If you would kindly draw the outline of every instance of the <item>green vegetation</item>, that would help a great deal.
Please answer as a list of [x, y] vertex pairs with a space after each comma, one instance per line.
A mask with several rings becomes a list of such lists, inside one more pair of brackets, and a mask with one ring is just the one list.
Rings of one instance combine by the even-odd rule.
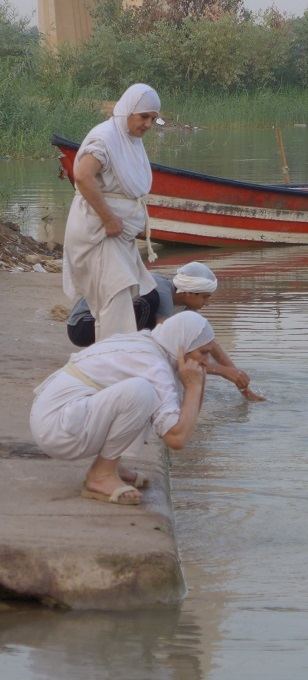
[[56, 54], [40, 41], [37, 30], [30, 29], [26, 21], [18, 21], [7, 0], [0, 2], [0, 128], [1, 142], [0, 155], [29, 156], [44, 156], [53, 154], [49, 142], [52, 131], [80, 140], [91, 126], [102, 120], [101, 101], [114, 100], [132, 82], [148, 82], [158, 89], [162, 99], [164, 113], [175, 122], [197, 125], [280, 125], [307, 122], [308, 86], [308, 11], [300, 18], [287, 18], [273, 8], [259, 17], [245, 11], [240, 0], [170, 0], [162, 4], [160, 0], [145, 0], [141, 8], [123, 9], [120, 0], [98, 0], [94, 15], [94, 31], [89, 41], [77, 50], [65, 45]]
[[214, 92], [199, 94], [195, 93], [186, 98], [180, 96], [172, 97], [165, 92], [163, 99], [165, 111], [181, 122], [202, 127], [237, 127], [242, 126], [249, 127], [271, 127], [275, 125], [288, 125], [296, 123], [302, 124], [308, 122], [308, 89], [289, 88], [274, 92], [266, 88], [252, 92], [242, 92], [231, 94], [218, 94]]

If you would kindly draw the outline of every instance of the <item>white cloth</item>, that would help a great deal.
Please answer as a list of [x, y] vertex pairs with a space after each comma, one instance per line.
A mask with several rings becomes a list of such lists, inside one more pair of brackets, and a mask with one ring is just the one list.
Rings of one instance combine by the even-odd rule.
[[157, 398], [154, 389], [149, 382], [141, 378], [133, 378], [123, 381], [104, 390], [97, 391], [81, 383], [75, 378], [63, 372], [59, 372], [48, 384], [34, 403], [31, 411], [30, 422], [32, 433], [40, 449], [52, 457], [73, 460], [100, 455], [107, 460], [117, 459], [137, 438], [142, 436], [150, 421], [151, 416], [157, 404]]
[[[180, 347], [185, 353], [212, 340], [213, 332], [207, 320], [193, 312], [183, 312], [167, 320], [153, 331], [142, 331], [126, 335], [118, 334], [71, 355], [70, 363], [95, 384], [97, 389], [61, 369], [47, 378], [35, 391], [36, 397], [32, 408], [30, 422], [33, 435], [41, 449], [51, 456], [73, 458], [100, 453], [116, 458], [143, 432], [149, 417], [157, 436], [162, 437], [178, 422], [181, 410], [182, 390], [177, 375], [175, 358]], [[107, 432], [114, 420], [120, 417], [122, 411], [126, 415], [126, 384], [134, 378], [144, 381], [140, 384], [140, 404], [144, 395], [147, 404], [151, 403], [150, 412], [141, 410], [138, 422], [139, 404], [130, 410], [125, 424], [132, 418], [132, 426], [126, 430], [115, 424], [113, 445], [110, 450], [106, 444]], [[118, 390], [111, 393], [116, 397], [108, 399], [109, 390], [116, 386]], [[121, 445], [117, 449], [117, 432]], [[147, 385], [151, 387], [152, 398]], [[126, 436], [126, 446], [122, 441]], [[103, 393], [102, 400], [97, 396]], [[100, 417], [103, 423], [99, 427]]]
[[183, 266], [178, 269], [176, 275], [173, 279], [173, 283], [178, 293], [184, 292], [205, 293], [213, 294], [217, 287], [217, 278], [210, 268], [202, 263], [196, 262], [192, 262]]
[[121, 333], [130, 333], [136, 331], [136, 318], [133, 305], [131, 304], [132, 294], [130, 288], [125, 288], [114, 297], [100, 310], [99, 315], [95, 320], [95, 336], [96, 340], [102, 340], [119, 332], [119, 326], [121, 326]]
[[153, 426], [157, 435], [161, 437], [177, 422], [180, 411], [180, 395], [176, 378], [174, 372], [165, 353], [156, 342], [153, 342], [151, 330], [128, 334], [118, 334], [92, 345], [77, 353], [71, 354], [70, 361], [92, 380], [99, 384], [104, 388], [132, 377], [144, 377], [154, 386], [159, 401], [159, 406], [153, 416]]
[[[100, 313], [121, 290], [129, 289], [132, 297], [146, 294], [155, 287], [155, 281], [142, 262], [135, 240], [136, 236], [145, 229], [147, 213], [140, 198], [149, 191], [152, 178], [150, 165], [141, 139], [129, 135], [127, 128], [127, 118], [141, 99], [142, 93], [157, 99], [157, 93], [148, 86], [139, 84], [128, 89], [121, 98], [120, 113], [92, 129], [82, 143], [75, 160], [75, 170], [83, 155], [91, 154], [100, 161], [102, 168], [97, 178], [106, 201], [112, 210], [123, 222], [123, 233], [116, 237], [107, 237], [101, 219], [77, 189], [71, 207], [65, 231], [63, 265], [63, 290], [73, 302], [80, 297], [86, 297], [93, 316], [98, 320]], [[118, 314], [118, 331], [130, 331], [123, 318]], [[108, 322], [104, 329], [100, 328], [99, 338], [108, 335]]]
[[138, 83], [129, 87], [124, 93], [116, 104], [113, 113], [116, 116], [126, 116], [132, 113], [148, 113], [153, 112], [158, 115], [161, 105], [160, 100], [155, 90], [149, 86], [142, 83]]
[[150, 164], [141, 138], [135, 137], [129, 134], [127, 124], [128, 116], [135, 113], [159, 112], [160, 106], [160, 101], [155, 90], [144, 84], [135, 84], [128, 88], [114, 107], [113, 117], [103, 124], [104, 128], [103, 133], [105, 143], [116, 175], [120, 185], [127, 196], [139, 197], [147, 194], [151, 188], [152, 176]]
[[158, 324], [150, 334], [157, 344], [167, 352], [170, 361], [177, 359], [180, 351], [186, 353], [210, 343], [215, 337], [214, 331], [208, 320], [197, 313], [192, 311], [183, 311], [165, 320], [162, 324]]

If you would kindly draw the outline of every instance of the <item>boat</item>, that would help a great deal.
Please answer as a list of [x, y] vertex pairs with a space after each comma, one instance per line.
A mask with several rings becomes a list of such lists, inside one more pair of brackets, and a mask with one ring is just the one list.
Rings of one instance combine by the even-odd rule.
[[[298, 245], [308, 245], [308, 185], [279, 185], [261, 184], [216, 177], [197, 172], [168, 167], [152, 163], [153, 181], [151, 192], [146, 198], [150, 219], [152, 241], [205, 246], [254, 246], [279, 244]], [[51, 143], [60, 150], [61, 173], [73, 183], [73, 163], [79, 144], [54, 134]]]

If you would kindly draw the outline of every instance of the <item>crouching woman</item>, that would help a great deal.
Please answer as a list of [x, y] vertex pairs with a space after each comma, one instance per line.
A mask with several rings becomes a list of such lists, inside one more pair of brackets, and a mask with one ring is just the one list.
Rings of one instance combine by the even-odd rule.
[[[95, 458], [88, 472], [82, 495], [88, 498], [128, 505], [140, 503], [142, 495], [137, 486], [138, 475], [120, 465], [121, 455], [137, 438], [142, 442], [150, 424], [158, 436], [171, 448], [180, 449], [184, 447], [191, 435], [197, 420], [203, 396], [206, 373], [204, 363], [214, 340], [214, 332], [208, 321], [195, 312], [185, 311], [170, 318], [151, 331], [145, 330], [128, 334], [118, 334], [98, 342], [78, 353], [71, 354], [69, 363], [45, 380], [36, 390], [30, 418], [32, 433], [41, 450], [53, 458], [75, 460], [85, 458]], [[132, 483], [123, 485], [123, 481]]]

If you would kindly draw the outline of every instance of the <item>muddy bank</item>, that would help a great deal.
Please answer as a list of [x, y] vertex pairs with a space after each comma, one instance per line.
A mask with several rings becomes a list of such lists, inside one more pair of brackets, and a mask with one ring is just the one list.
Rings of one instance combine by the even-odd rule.
[[56, 244], [51, 248], [45, 243], [36, 241], [32, 237], [21, 234], [20, 228], [16, 223], [0, 221], [0, 270], [13, 271], [18, 271], [59, 272], [62, 268], [62, 245]]
[[[56, 243], [51, 245], [46, 242], [36, 240], [30, 236], [23, 235], [18, 224], [8, 221], [4, 221], [0, 219], [0, 270], [22, 272], [56, 273], [62, 271], [63, 245]], [[137, 245], [140, 252], [141, 256], [146, 258], [147, 254], [147, 248], [145, 240], [137, 239]], [[160, 250], [162, 244], [155, 244], [155, 250]]]

